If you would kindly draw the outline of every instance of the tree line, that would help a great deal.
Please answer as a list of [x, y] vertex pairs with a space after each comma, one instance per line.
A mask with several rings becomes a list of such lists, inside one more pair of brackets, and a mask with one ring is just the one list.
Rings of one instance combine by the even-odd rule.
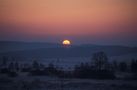
[[[28, 72], [28, 75], [34, 76], [37, 75], [50, 76], [54, 76], [62, 78], [83, 78], [100, 79], [113, 79], [117, 78], [116, 76], [116, 72], [124, 72], [131, 73], [135, 76], [137, 75], [137, 60], [133, 59], [132, 59], [130, 63], [122, 62], [117, 62], [116, 60], [112, 62], [110, 62], [106, 53], [102, 52], [97, 52], [92, 55], [92, 58], [90, 63], [82, 63], [79, 65], [75, 65], [74, 69], [69, 71], [65, 70], [62, 68], [58, 68], [53, 64], [51, 63], [47, 66], [38, 62], [39, 61], [34, 60], [31, 65], [24, 64], [23, 66], [17, 62], [8, 62], [8, 57], [3, 57], [0, 66], [0, 73], [4, 73], [8, 75], [13, 77], [18, 76], [19, 73], [22, 72]], [[137, 79], [136, 77], [135, 77], [132, 78]]]

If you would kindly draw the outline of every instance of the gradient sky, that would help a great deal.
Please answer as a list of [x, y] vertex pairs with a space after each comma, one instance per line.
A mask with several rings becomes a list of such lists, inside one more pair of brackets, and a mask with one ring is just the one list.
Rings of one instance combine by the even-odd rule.
[[70, 39], [75, 44], [83, 44], [87, 43], [98, 44], [117, 44], [137, 46], [137, 0], [0, 0], [0, 40], [8, 40], [29, 41], [41, 41], [54, 42], [58, 42], [58, 43], [64, 39]]

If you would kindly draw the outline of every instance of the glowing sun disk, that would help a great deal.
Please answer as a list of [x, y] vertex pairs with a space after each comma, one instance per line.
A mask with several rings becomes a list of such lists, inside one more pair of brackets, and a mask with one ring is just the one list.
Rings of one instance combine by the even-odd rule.
[[64, 45], [70, 45], [72, 43], [68, 40], [65, 40], [61, 43]]

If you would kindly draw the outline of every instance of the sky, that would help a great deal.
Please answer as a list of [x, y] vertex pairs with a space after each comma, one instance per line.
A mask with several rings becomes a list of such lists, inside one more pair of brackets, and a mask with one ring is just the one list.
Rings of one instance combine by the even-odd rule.
[[109, 44], [137, 46], [137, 1], [135, 0], [0, 0], [0, 40], [29, 41], [52, 42], [59, 43], [64, 39], [68, 39], [75, 44]]

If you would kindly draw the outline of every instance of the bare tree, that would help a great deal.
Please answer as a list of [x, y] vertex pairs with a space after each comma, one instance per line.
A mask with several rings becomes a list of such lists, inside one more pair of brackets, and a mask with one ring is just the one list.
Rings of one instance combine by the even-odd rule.
[[95, 66], [95, 69], [100, 70], [107, 69], [108, 62], [108, 58], [106, 54], [103, 52], [96, 52], [98, 53], [94, 53], [92, 58], [94, 66]]

